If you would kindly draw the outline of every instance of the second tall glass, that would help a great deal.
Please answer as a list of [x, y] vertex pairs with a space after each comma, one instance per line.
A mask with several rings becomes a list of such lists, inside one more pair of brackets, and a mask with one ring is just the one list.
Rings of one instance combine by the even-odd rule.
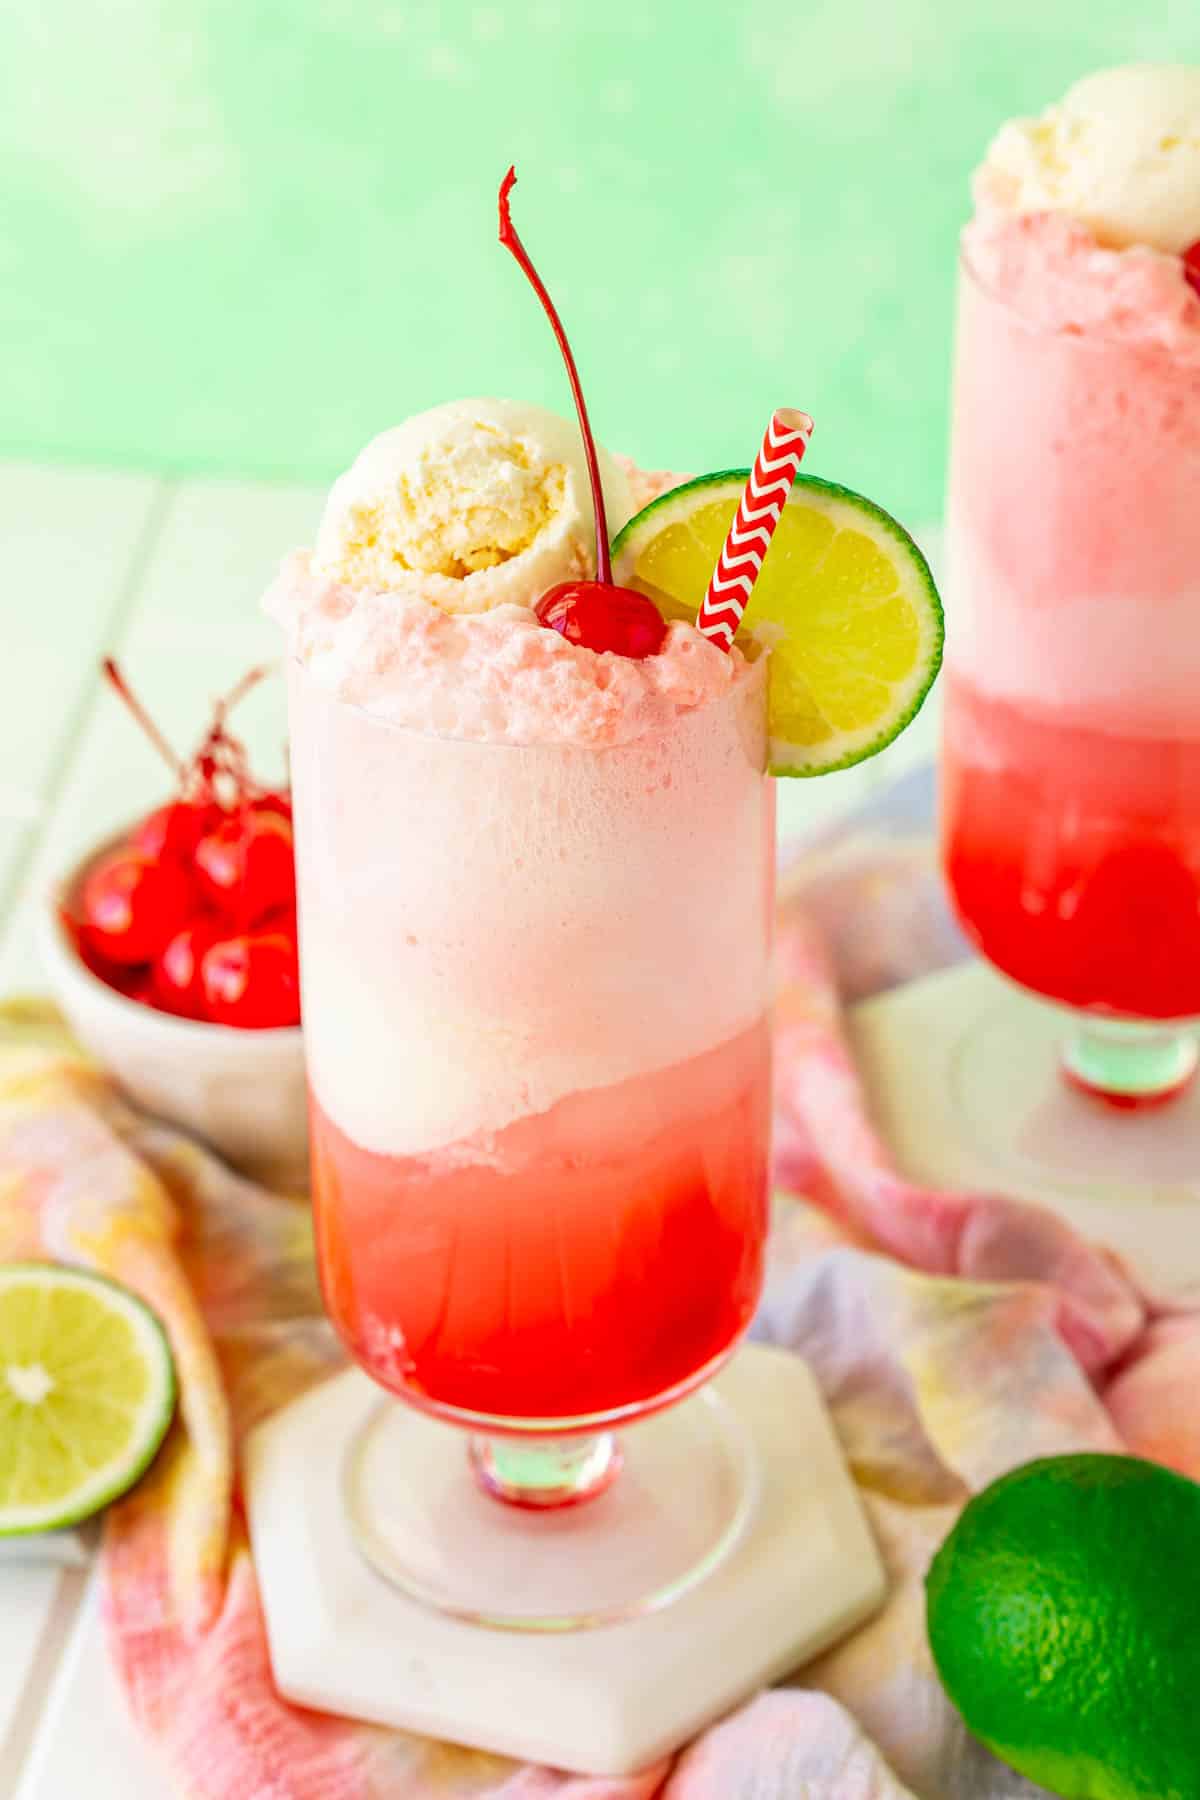
[[1014, 981], [1076, 1012], [1065, 1047], [1065, 1069], [1077, 1084], [1127, 1105], [1176, 1093], [1194, 1070], [1197, 1045], [1183, 1022], [1200, 1019], [1200, 365], [1161, 343], [1067, 325], [1048, 330], [994, 294], [965, 260], [961, 272], [948, 527], [952, 616], [948, 637], [943, 776], [943, 852], [950, 891], [960, 919], [984, 956]]

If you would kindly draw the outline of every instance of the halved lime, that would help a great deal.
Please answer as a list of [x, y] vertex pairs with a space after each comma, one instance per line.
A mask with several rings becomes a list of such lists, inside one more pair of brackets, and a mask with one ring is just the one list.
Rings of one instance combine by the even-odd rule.
[[150, 1309], [126, 1289], [84, 1270], [33, 1263], [0, 1265], [0, 1536], [30, 1533], [74, 1525], [126, 1491], [149, 1466], [170, 1424], [176, 1397], [175, 1369], [163, 1329]]
[[[890, 743], [916, 714], [941, 665], [943, 612], [927, 562], [910, 535], [884, 510], [852, 490], [812, 477], [799, 476], [793, 487], [747, 606], [740, 638], [771, 648], [770, 747], [771, 773], [792, 776], [820, 775], [866, 759]], [[627, 523], [614, 543], [614, 580], [648, 594], [668, 618], [695, 619], [749, 473], [736, 470], [702, 476], [662, 495]]]

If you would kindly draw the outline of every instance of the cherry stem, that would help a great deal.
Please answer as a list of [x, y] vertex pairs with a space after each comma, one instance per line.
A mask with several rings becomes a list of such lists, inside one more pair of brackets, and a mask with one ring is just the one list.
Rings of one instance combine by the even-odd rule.
[[593, 498], [596, 533], [596, 558], [598, 580], [611, 586], [612, 576], [605, 505], [596, 448], [576, 364], [561, 319], [512, 222], [509, 197], [517, 179], [515, 168], [511, 165], [499, 188], [499, 240], [513, 255], [534, 288], [548, 316], [565, 362], [583, 441]]
[[115, 660], [110, 657], [103, 659], [102, 670], [105, 677], [121, 698], [150, 741], [168, 764], [177, 778], [182, 781], [187, 773], [186, 766], [178, 756], [160, 729], [129, 687]]
[[121, 698], [148, 738], [171, 768], [182, 790], [198, 775], [210, 792], [215, 778], [219, 775], [232, 782], [236, 793], [245, 793], [253, 787], [247, 768], [244, 748], [226, 729], [229, 713], [279, 665], [268, 663], [254, 666], [242, 676], [228, 692], [214, 703], [212, 721], [198, 752], [187, 762], [179, 758], [160, 729], [129, 687], [115, 659], [108, 657], [102, 661], [102, 673]]
[[214, 702], [213, 721], [197, 755], [195, 765], [212, 792], [219, 776], [233, 787], [235, 801], [254, 791], [267, 791], [257, 787], [250, 776], [244, 747], [227, 729], [228, 716], [249, 692], [277, 669], [277, 663], [255, 665], [244, 674], [228, 693]]
[[255, 665], [246, 672], [228, 693], [216, 703], [215, 710], [218, 728], [222, 728], [229, 714], [253, 688], [260, 684], [267, 676], [274, 672], [277, 665], [272, 663]]

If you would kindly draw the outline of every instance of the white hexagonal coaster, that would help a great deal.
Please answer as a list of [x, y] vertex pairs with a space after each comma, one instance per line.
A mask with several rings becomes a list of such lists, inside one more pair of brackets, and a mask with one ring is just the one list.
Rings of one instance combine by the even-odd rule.
[[[607, 1625], [552, 1635], [491, 1630], [429, 1609], [394, 1589], [370, 1567], [351, 1536], [343, 1505], [343, 1471], [350, 1442], [379, 1399], [379, 1390], [357, 1369], [327, 1382], [261, 1426], [248, 1441], [245, 1464], [247, 1507], [275, 1678], [281, 1693], [295, 1702], [581, 1773], [629, 1774], [670, 1752], [759, 1687], [797, 1668], [870, 1615], [883, 1598], [886, 1583], [880, 1560], [815, 1382], [802, 1360], [777, 1350], [748, 1345], [713, 1383], [745, 1431], [758, 1470], [758, 1499], [744, 1533], [710, 1576], [661, 1611]], [[505, 1508], [506, 1528], [537, 1534], [546, 1517]], [[586, 1505], [563, 1552], [573, 1560], [587, 1556]], [[443, 1436], [452, 1428], [422, 1420], [426, 1430]], [[662, 1427], [653, 1418], [633, 1429], [648, 1433]], [[464, 1447], [462, 1481], [470, 1482]]]

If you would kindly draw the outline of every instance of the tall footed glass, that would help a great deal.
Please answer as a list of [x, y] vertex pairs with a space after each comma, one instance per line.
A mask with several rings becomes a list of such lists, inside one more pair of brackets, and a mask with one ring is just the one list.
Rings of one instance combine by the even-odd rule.
[[[766, 778], [765, 663], [672, 725], [611, 748], [466, 741], [399, 727], [339, 700], [293, 662], [290, 701], [305, 1026], [310, 1068], [314, 1198], [319, 1264], [328, 1313], [353, 1356], [389, 1394], [371, 1418], [346, 1472], [346, 1501], [361, 1547], [380, 1570], [416, 1596], [464, 1617], [545, 1630], [661, 1606], [714, 1566], [744, 1525], [754, 1484], [737, 1424], [713, 1394], [687, 1399], [727, 1357], [747, 1327], [759, 1294], [766, 1220], [770, 1099], [768, 991], [774, 860], [773, 786]], [[546, 1531], [514, 1560], [511, 1507], [542, 1510]]]
[[[950, 617], [946, 664], [942, 818], [944, 867], [957, 915], [983, 955], [1013, 981], [1070, 1011], [1061, 1028], [1062, 1066], [1073, 1084], [1122, 1107], [1143, 1107], [1180, 1094], [1197, 1065], [1194, 1023], [1200, 1016], [1200, 363], [1194, 343], [1098, 325], [1033, 323], [962, 262], [948, 522]], [[1008, 1025], [976, 1032], [960, 1071], [969, 1106], [996, 1120], [1028, 1078], [1033, 1047], [1005, 1037], [1019, 1031], [1015, 1010]]]

